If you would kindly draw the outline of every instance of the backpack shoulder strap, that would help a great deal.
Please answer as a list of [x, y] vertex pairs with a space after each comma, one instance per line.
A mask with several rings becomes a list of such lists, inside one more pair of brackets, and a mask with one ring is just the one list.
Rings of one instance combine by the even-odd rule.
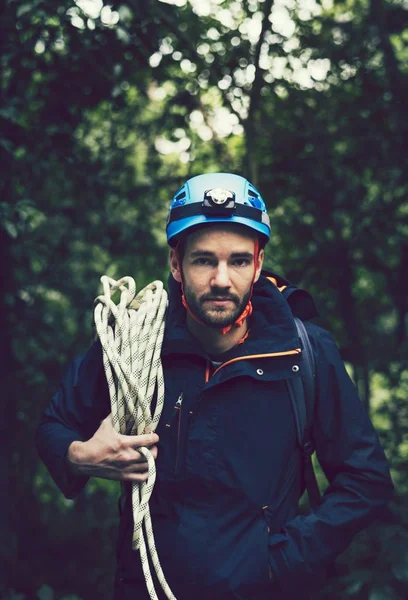
[[294, 317], [295, 324], [302, 344], [303, 354], [304, 357], [302, 379], [304, 400], [305, 404], [305, 420], [302, 431], [303, 431], [302, 437], [303, 445], [307, 442], [313, 446], [312, 454], [314, 451], [314, 447], [312, 437], [312, 429], [316, 395], [316, 365], [315, 358], [308, 334], [304, 324], [299, 318]]
[[301, 377], [296, 377], [286, 380], [296, 425], [297, 441], [302, 453], [304, 466], [303, 473], [305, 485], [308, 493], [310, 507], [315, 508], [321, 503], [321, 496], [311, 458], [315, 450], [312, 431], [316, 394], [316, 366], [314, 354], [306, 328], [302, 320], [295, 315], [308, 319], [318, 315], [317, 310], [312, 299], [307, 292], [296, 289], [288, 282], [270, 273], [265, 273], [267, 278], [282, 294], [290, 306], [302, 347], [302, 368]]
[[294, 317], [295, 324], [302, 344], [303, 355], [302, 368], [302, 376], [287, 380], [289, 394], [291, 401], [296, 424], [298, 444], [302, 450], [304, 465], [304, 475], [305, 483], [309, 498], [310, 505], [314, 508], [318, 506], [321, 500], [320, 493], [315, 474], [311, 458], [315, 450], [312, 434], [312, 428], [316, 394], [315, 376], [316, 370], [315, 360], [313, 351], [306, 328], [302, 321], [296, 317]]

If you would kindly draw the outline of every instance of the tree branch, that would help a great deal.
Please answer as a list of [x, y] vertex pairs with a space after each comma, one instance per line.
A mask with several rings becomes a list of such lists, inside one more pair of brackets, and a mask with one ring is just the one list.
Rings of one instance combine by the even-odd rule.
[[[153, 5], [158, 17], [185, 46], [189, 53], [189, 59], [203, 70], [209, 70], [209, 82], [214, 86], [218, 87], [218, 82], [222, 79], [223, 75], [217, 67], [216, 63], [212, 65], [207, 64], [203, 58], [198, 54], [194, 39], [184, 32], [180, 30], [179, 23], [175, 17], [167, 10], [167, 7], [156, 2]], [[237, 117], [240, 123], [242, 123], [242, 116], [232, 106], [228, 99], [225, 91], [218, 88], [222, 96], [223, 104], [228, 107], [231, 113]], [[136, 7], [137, 0], [127, 0], [132, 7]]]

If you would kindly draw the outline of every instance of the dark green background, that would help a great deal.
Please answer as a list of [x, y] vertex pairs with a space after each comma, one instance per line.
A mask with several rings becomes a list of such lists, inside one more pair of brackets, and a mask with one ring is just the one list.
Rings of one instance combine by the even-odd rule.
[[[220, 1], [217, 9], [238, 10], [237, 24], [258, 19], [259, 39], [249, 41], [244, 28], [233, 30], [225, 15], [197, 14], [189, 3], [179, 7], [156, 1], [111, 2], [112, 10], [119, 13], [119, 23], [109, 25], [109, 10], [91, 19], [72, 1], [38, 0], [7, 0], [1, 4], [1, 176], [0, 191], [2, 286], [0, 313], [2, 386], [1, 453], [2, 509], [0, 513], [0, 549], [5, 572], [0, 591], [1, 599], [109, 599], [113, 570], [117, 487], [100, 479], [92, 481], [76, 501], [65, 501], [36, 457], [33, 441], [36, 424], [70, 359], [88, 347], [92, 334], [92, 305], [102, 274], [135, 276], [139, 290], [152, 279], [166, 278], [165, 216], [172, 194], [189, 175], [219, 170], [243, 173], [259, 186], [268, 204], [274, 234], [267, 252], [267, 265], [313, 293], [321, 313], [320, 323], [333, 332], [391, 460], [396, 494], [387, 516], [361, 535], [339, 560], [322, 595], [324, 599], [403, 600], [408, 596], [408, 471], [408, 370], [407, 366], [408, 246], [407, 157], [408, 11], [403, 2], [382, 0], [325, 1], [307, 18], [299, 4], [287, 2], [289, 15], [295, 22], [297, 47], [271, 28], [272, 0]], [[329, 59], [327, 75], [301, 87], [296, 75], [310, 60]], [[213, 126], [214, 115], [223, 107], [235, 116], [233, 132], [226, 136]], [[194, 123], [197, 116], [212, 129], [212, 138], [204, 141]], [[163, 138], [173, 143], [174, 152], [163, 155]], [[280, 76], [271, 68], [279, 60], [287, 60]]]

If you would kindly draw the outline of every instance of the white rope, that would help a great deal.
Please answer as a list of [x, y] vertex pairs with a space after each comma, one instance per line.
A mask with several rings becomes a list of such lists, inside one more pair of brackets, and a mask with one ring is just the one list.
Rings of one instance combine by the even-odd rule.
[[[164, 383], [161, 359], [161, 349], [164, 331], [167, 294], [161, 281], [155, 281], [144, 288], [136, 296], [136, 283], [131, 277], [124, 277], [117, 281], [102, 275], [103, 294], [95, 299], [94, 317], [97, 333], [101, 343], [103, 352], [103, 362], [109, 389], [113, 425], [118, 433], [131, 435], [155, 432], [160, 418], [164, 401]], [[164, 576], [156, 549], [149, 507], [149, 503], [156, 477], [155, 461], [148, 449], [141, 446], [138, 450], [146, 459], [148, 464], [148, 481], [132, 484], [132, 500], [134, 527], [132, 545], [134, 550], [139, 550], [148, 593], [152, 600], [158, 600], [151, 574], [147, 547], [150, 553], [150, 559], [162, 589], [169, 600], [176, 600]], [[155, 389], [157, 398], [154, 414], [151, 414], [151, 404]], [[119, 291], [120, 299], [117, 305], [112, 299], [112, 296]], [[145, 532], [147, 540], [146, 548]]]

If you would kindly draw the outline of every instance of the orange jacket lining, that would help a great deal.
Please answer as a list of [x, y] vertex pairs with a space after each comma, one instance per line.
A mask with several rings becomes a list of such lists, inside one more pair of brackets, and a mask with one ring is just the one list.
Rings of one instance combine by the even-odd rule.
[[212, 375], [213, 376], [222, 368], [234, 362], [241, 360], [260, 358], [276, 357], [281, 356], [296, 355], [301, 353], [301, 349], [299, 348], [293, 350], [266, 354], [252, 355], [237, 357], [226, 362], [221, 365], [216, 369]]

